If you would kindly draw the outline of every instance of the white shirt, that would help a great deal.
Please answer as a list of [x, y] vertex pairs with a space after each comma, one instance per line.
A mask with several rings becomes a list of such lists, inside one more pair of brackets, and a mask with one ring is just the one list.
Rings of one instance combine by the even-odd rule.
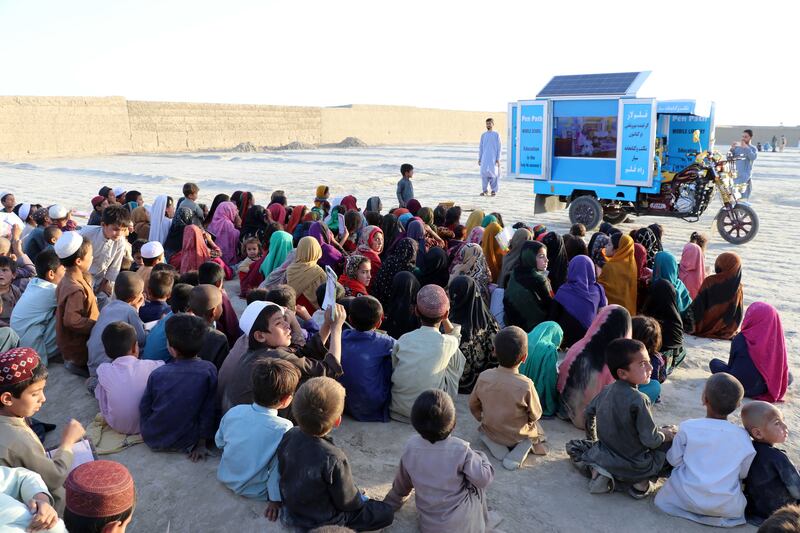
[[479, 150], [479, 159], [482, 175], [496, 177], [498, 170], [496, 163], [499, 161], [501, 152], [501, 144], [499, 134], [495, 131], [486, 131], [481, 135]]
[[655, 497], [655, 504], [664, 512], [708, 525], [720, 527], [731, 527], [745, 523], [744, 512], [746, 503], [741, 480], [745, 478], [756, 453], [748, 434], [744, 429], [725, 420], [705, 418], [688, 420], [682, 423], [666, 458], [674, 468], [670, 477]]

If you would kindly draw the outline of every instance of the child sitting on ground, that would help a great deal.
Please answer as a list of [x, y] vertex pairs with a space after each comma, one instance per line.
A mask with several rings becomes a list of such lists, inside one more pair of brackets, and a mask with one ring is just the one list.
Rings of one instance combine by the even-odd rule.
[[455, 532], [474, 532], [491, 530], [495, 524], [490, 524], [485, 488], [493, 481], [494, 469], [485, 454], [471, 448], [469, 443], [451, 435], [456, 422], [456, 413], [451, 397], [439, 388], [422, 392], [414, 403], [411, 412], [411, 423], [418, 434], [411, 437], [406, 443], [392, 487], [384, 501], [396, 511], [404, 504], [413, 488], [422, 533]]
[[171, 310], [166, 300], [170, 297], [175, 278], [169, 271], [157, 271], [152, 273], [148, 276], [147, 289], [146, 293], [149, 299], [139, 310], [139, 317], [145, 324], [151, 322], [159, 320]]
[[142, 278], [146, 291], [146, 297], [149, 301], [150, 298], [148, 281], [154, 269], [155, 265], [163, 263], [164, 257], [164, 252], [163, 245], [158, 241], [152, 241], [146, 243], [142, 246], [140, 251], [142, 264], [136, 271], [137, 275]]
[[64, 523], [70, 532], [101, 533], [124, 533], [132, 518], [136, 498], [134, 480], [126, 467], [119, 463], [105, 460], [96, 460], [81, 465], [71, 472], [66, 483], [66, 509], [64, 513]]
[[781, 412], [772, 404], [762, 401], [753, 401], [743, 406], [741, 415], [743, 425], [752, 438], [756, 454], [744, 483], [747, 502], [746, 517], [750, 523], [758, 525], [779, 508], [788, 504], [797, 504], [800, 499], [800, 475], [784, 451], [774, 447], [774, 445], [784, 443], [789, 434]]
[[2, 309], [0, 309], [0, 327], [8, 327], [10, 324], [10, 318], [17, 301], [21, 298], [22, 292], [19, 288], [13, 285], [13, 283], [17, 270], [16, 261], [10, 257], [0, 255], [0, 305], [2, 305]]
[[253, 263], [259, 260], [261, 256], [261, 244], [257, 237], [250, 237], [244, 241], [243, 245], [246, 256], [239, 264], [237, 270], [240, 283], [242, 282], [249, 272], [250, 267]]
[[0, 466], [0, 518], [5, 533], [19, 533], [46, 530], [50, 533], [65, 533], [63, 522], [59, 521], [58, 513], [52, 506], [53, 499], [40, 475], [25, 468], [11, 468], [4, 466]]
[[193, 286], [183, 283], [176, 283], [173, 287], [169, 300], [170, 310], [148, 333], [147, 340], [141, 358], [144, 360], [154, 360], [169, 361], [171, 357], [168, 350], [167, 340], [165, 330], [165, 325], [168, 318], [174, 314], [181, 313], [185, 313], [189, 311], [189, 298]]
[[[448, 318], [449, 308], [449, 300], [445, 290], [436, 285], [425, 285], [417, 294], [416, 313], [420, 316], [421, 327], [400, 337], [395, 344], [392, 355], [393, 370], [390, 413], [392, 419], [408, 423], [413, 403], [422, 391], [433, 388], [441, 389], [454, 397], [458, 392], [458, 386], [466, 361], [459, 348], [461, 336], [461, 329], [459, 325], [451, 324]], [[439, 330], [440, 326], [444, 329], [444, 335]]]
[[358, 531], [379, 530], [393, 523], [393, 511], [386, 503], [370, 499], [358, 489], [352, 478], [349, 463], [343, 451], [335, 446], [329, 434], [332, 429], [340, 425], [345, 401], [345, 389], [334, 380], [326, 377], [317, 377], [309, 380], [298, 389], [292, 404], [292, 411], [298, 425], [285, 434], [277, 450], [280, 479], [280, 492], [283, 498], [282, 523], [288, 527], [297, 527], [305, 530], [328, 524], [342, 525]]
[[[628, 493], [636, 499], [645, 497], [652, 492], [651, 478], [657, 478], [665, 463], [664, 444], [672, 442], [676, 429], [671, 427], [657, 428], [653, 419], [649, 399], [636, 388], [650, 381], [651, 367], [649, 354], [641, 341], [629, 339], [614, 339], [605, 349], [606, 364], [616, 382], [606, 386], [590, 403], [585, 412], [587, 441], [570, 441], [566, 446], [575, 466], [586, 468], [592, 479], [589, 486], [591, 493], [605, 493], [613, 490], [616, 481], [630, 485]], [[589, 445], [588, 449], [580, 449], [581, 444]]]
[[[143, 287], [142, 280], [134, 272], [126, 271], [118, 275], [114, 288], [115, 299], [108, 301], [101, 311], [87, 343], [88, 353], [88, 366], [91, 377], [96, 378], [98, 366], [103, 363], [111, 362], [105, 351], [102, 336], [106, 327], [113, 322], [124, 322], [129, 324], [135, 329], [140, 349], [145, 345], [146, 335], [138, 311], [144, 302]], [[86, 382], [90, 392], [94, 392], [96, 384], [96, 379]]]
[[209, 284], [218, 288], [221, 292], [222, 304], [222, 311], [220, 316], [216, 320], [215, 327], [226, 336], [229, 347], [233, 345], [242, 333], [239, 327], [237, 315], [224, 288], [225, 273], [222, 267], [214, 262], [208, 261], [200, 265], [198, 272], [198, 284]]
[[0, 466], [26, 468], [40, 475], [54, 499], [54, 506], [60, 514], [64, 510], [64, 490], [63, 486], [73, 462], [73, 445], [84, 436], [84, 429], [78, 421], [72, 420], [65, 426], [59, 447], [49, 459], [45, 453], [42, 443], [25, 420], [37, 413], [46, 399], [43, 392], [48, 376], [48, 370], [40, 361], [35, 351], [29, 348], [17, 348], [0, 354]]
[[[126, 322], [118, 321], [107, 325], [102, 332], [101, 338], [105, 353], [110, 360], [99, 365], [96, 371], [98, 381], [94, 393], [99, 403], [100, 413], [112, 429], [124, 434], [138, 434], [140, 430], [140, 421], [139, 406], [150, 375], [155, 369], [163, 365], [163, 361], [144, 361], [139, 359], [139, 345], [135, 328]], [[114, 291], [120, 286], [118, 282]]]
[[204, 335], [203, 344], [198, 354], [201, 359], [211, 362], [218, 371], [228, 354], [229, 350], [227, 339], [223, 333], [213, 327], [222, 312], [222, 299], [220, 290], [213, 285], [201, 284], [191, 290], [189, 301], [189, 310], [195, 315], [203, 319], [208, 326]]
[[268, 502], [267, 515], [272, 522], [277, 519], [281, 499], [276, 452], [284, 434], [292, 428], [292, 422], [278, 416], [278, 410], [288, 408], [299, 382], [300, 374], [295, 366], [285, 361], [272, 358], [257, 361], [253, 368], [252, 378], [254, 403], [250, 405], [238, 405], [226, 413], [221, 422], [215, 438], [217, 447], [223, 451], [217, 473], [218, 480], [239, 495]]
[[[275, 303], [285, 308], [293, 313], [303, 331], [306, 340], [309, 340], [314, 334], [319, 332], [320, 327], [312, 320], [312, 316], [305, 307], [296, 303], [296, 292], [291, 286], [283, 284], [273, 286], [269, 291], [266, 291], [263, 298], [257, 296], [260, 289], [255, 289], [250, 292], [256, 292], [254, 298]], [[250, 294], [248, 292], [248, 306], [251, 300]], [[324, 310], [323, 312], [323, 323], [324, 321]]]
[[217, 372], [212, 363], [200, 359], [197, 355], [203, 344], [207, 325], [201, 318], [187, 314], [175, 314], [166, 321], [166, 332], [170, 354], [174, 359], [169, 363], [158, 368], [151, 373], [140, 404], [141, 434], [145, 443], [154, 450], [187, 452], [193, 463], [207, 456], [206, 440], [214, 437], [215, 411], [214, 400], [217, 382]]
[[354, 299], [349, 308], [349, 321], [353, 328], [342, 331], [342, 361], [343, 375], [338, 379], [346, 389], [345, 412], [356, 420], [368, 422], [372, 421], [389, 422], [389, 408], [391, 389], [392, 368], [391, 355], [396, 341], [387, 335], [374, 331], [381, 323], [383, 312], [380, 302], [372, 296], [361, 296]]
[[89, 378], [87, 343], [93, 327], [99, 316], [99, 310], [94, 292], [87, 278], [91, 279], [88, 274], [93, 258], [92, 245], [90, 241], [76, 232], [64, 232], [55, 245], [54, 249], [66, 271], [56, 290], [56, 341], [63, 358], [65, 369], [71, 373]]
[[[236, 405], [252, 403], [253, 399], [251, 373], [255, 361], [261, 358], [277, 358], [288, 361], [297, 367], [301, 374], [300, 383], [312, 377], [323, 376], [337, 378], [342, 375], [341, 358], [341, 333], [346, 314], [343, 307], [338, 304], [329, 308], [321, 331], [303, 344], [303, 336], [299, 325], [291, 312], [271, 302], [256, 301], [249, 305], [241, 316], [242, 328], [248, 330], [248, 350], [231, 370], [226, 387], [221, 396], [223, 412]], [[331, 318], [332, 309], [335, 309], [335, 317]]]
[[719, 373], [708, 378], [702, 397], [702, 402], [707, 412], [706, 418], [688, 420], [681, 423], [666, 458], [674, 468], [670, 477], [656, 495], [655, 505], [667, 513], [707, 525], [722, 527], [732, 527], [746, 523], [744, 515], [746, 502], [741, 483], [746, 476], [756, 453], [746, 430], [729, 422], [726, 418], [740, 405], [744, 392], [742, 385], [731, 374]]
[[515, 470], [521, 467], [531, 450], [537, 455], [545, 455], [547, 451], [543, 443], [543, 431], [537, 422], [542, 417], [542, 409], [537, 392], [531, 379], [519, 373], [519, 366], [526, 360], [528, 349], [527, 336], [521, 328], [508, 325], [495, 336], [493, 353], [500, 366], [482, 371], [469, 398], [469, 407], [472, 414], [480, 423], [480, 438], [495, 458], [502, 461], [506, 469]]
[[47, 250], [42, 252], [37, 256], [35, 264], [37, 277], [32, 279], [14, 309], [11, 316], [11, 326], [20, 338], [20, 346], [30, 347], [37, 351], [43, 364], [47, 365], [49, 359], [59, 354], [58, 346], [56, 342], [56, 295], [57, 285], [65, 275], [65, 268], [60, 262], [54, 250]]
[[94, 279], [94, 288], [99, 300], [103, 301], [113, 294], [113, 289], [117, 276], [122, 268], [123, 260], [127, 254], [127, 240], [128, 228], [131, 222], [130, 211], [122, 205], [113, 205], [104, 209], [100, 226], [86, 226], [80, 229], [80, 233], [92, 242], [93, 260], [89, 270]]
[[632, 319], [632, 338], [641, 342], [645, 347], [650, 359], [650, 363], [652, 367], [651, 379], [648, 383], [638, 386], [638, 390], [647, 395], [652, 405], [657, 402], [661, 393], [661, 383], [666, 380], [667, 374], [667, 370], [665, 362], [660, 353], [662, 345], [662, 331], [659, 322], [653, 318], [648, 316], [634, 316]]

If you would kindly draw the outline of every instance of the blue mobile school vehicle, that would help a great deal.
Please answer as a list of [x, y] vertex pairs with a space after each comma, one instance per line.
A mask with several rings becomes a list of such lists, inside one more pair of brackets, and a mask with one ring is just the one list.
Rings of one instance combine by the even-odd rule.
[[597, 227], [603, 219], [613, 224], [621, 222], [630, 215], [669, 216], [695, 223], [708, 207], [715, 191], [719, 191], [722, 207], [716, 217], [717, 230], [729, 243], [742, 244], [752, 239], [758, 231], [758, 217], [750, 205], [739, 200], [741, 196], [733, 182], [735, 175], [735, 157], [714, 152], [714, 104], [688, 100], [657, 101], [653, 98], [640, 98], [635, 95], [650, 72], [556, 76], [532, 99], [509, 103], [507, 164], [508, 174], [516, 178], [533, 180], [536, 197], [535, 214], [568, 207], [571, 223], [584, 223], [588, 230]]

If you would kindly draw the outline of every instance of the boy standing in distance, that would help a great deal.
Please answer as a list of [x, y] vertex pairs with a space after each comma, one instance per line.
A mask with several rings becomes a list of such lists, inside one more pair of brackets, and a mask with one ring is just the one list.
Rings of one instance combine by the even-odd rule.
[[414, 169], [412, 165], [407, 163], [402, 164], [400, 169], [402, 178], [398, 182], [396, 192], [399, 205], [400, 208], [405, 208], [408, 201], [414, 198], [414, 192], [411, 180], [413, 176]]
[[486, 118], [486, 127], [487, 131], [483, 133], [480, 140], [478, 164], [480, 168], [482, 183], [482, 191], [481, 196], [487, 196], [488, 187], [491, 186], [491, 196], [495, 196], [498, 190], [499, 166], [499, 160], [501, 152], [501, 143], [499, 134], [493, 130], [494, 122], [492, 118]]
[[113, 295], [113, 287], [121, 268], [123, 259], [126, 254], [125, 240], [131, 220], [130, 213], [127, 208], [121, 205], [113, 205], [104, 209], [100, 226], [86, 226], [80, 230], [80, 234], [87, 238], [92, 243], [93, 259], [89, 272], [94, 278], [94, 291], [102, 301]]
[[752, 129], [745, 129], [742, 134], [741, 141], [732, 143], [731, 152], [735, 158], [744, 158], [735, 160], [736, 166], [737, 176], [735, 180], [735, 184], [740, 185], [746, 185], [746, 189], [742, 196], [746, 199], [750, 197], [752, 191], [751, 178], [751, 174], [754, 160], [757, 158], [757, 148], [751, 144], [753, 133]]
[[199, 187], [194, 183], [189, 182], [184, 184], [183, 189], [183, 193], [184, 197], [179, 200], [176, 209], [181, 208], [186, 208], [192, 210], [192, 224], [196, 225], [201, 228], [203, 228], [204, 214], [203, 209], [197, 205], [196, 201], [198, 197]]

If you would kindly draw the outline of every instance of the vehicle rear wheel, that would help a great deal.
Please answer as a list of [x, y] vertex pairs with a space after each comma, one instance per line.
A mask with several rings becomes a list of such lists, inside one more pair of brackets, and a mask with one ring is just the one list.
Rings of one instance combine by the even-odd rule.
[[628, 215], [629, 214], [620, 209], [609, 209], [604, 211], [603, 220], [613, 225], [615, 225], [624, 222]]
[[603, 209], [597, 199], [591, 196], [581, 196], [571, 201], [569, 208], [569, 216], [572, 224], [579, 223], [583, 224], [587, 230], [593, 230], [599, 225], [603, 217]]
[[755, 237], [759, 229], [759, 220], [757, 214], [749, 205], [739, 204], [729, 210], [723, 207], [717, 215], [717, 227], [718, 231], [723, 238], [730, 243], [739, 245], [747, 243]]

